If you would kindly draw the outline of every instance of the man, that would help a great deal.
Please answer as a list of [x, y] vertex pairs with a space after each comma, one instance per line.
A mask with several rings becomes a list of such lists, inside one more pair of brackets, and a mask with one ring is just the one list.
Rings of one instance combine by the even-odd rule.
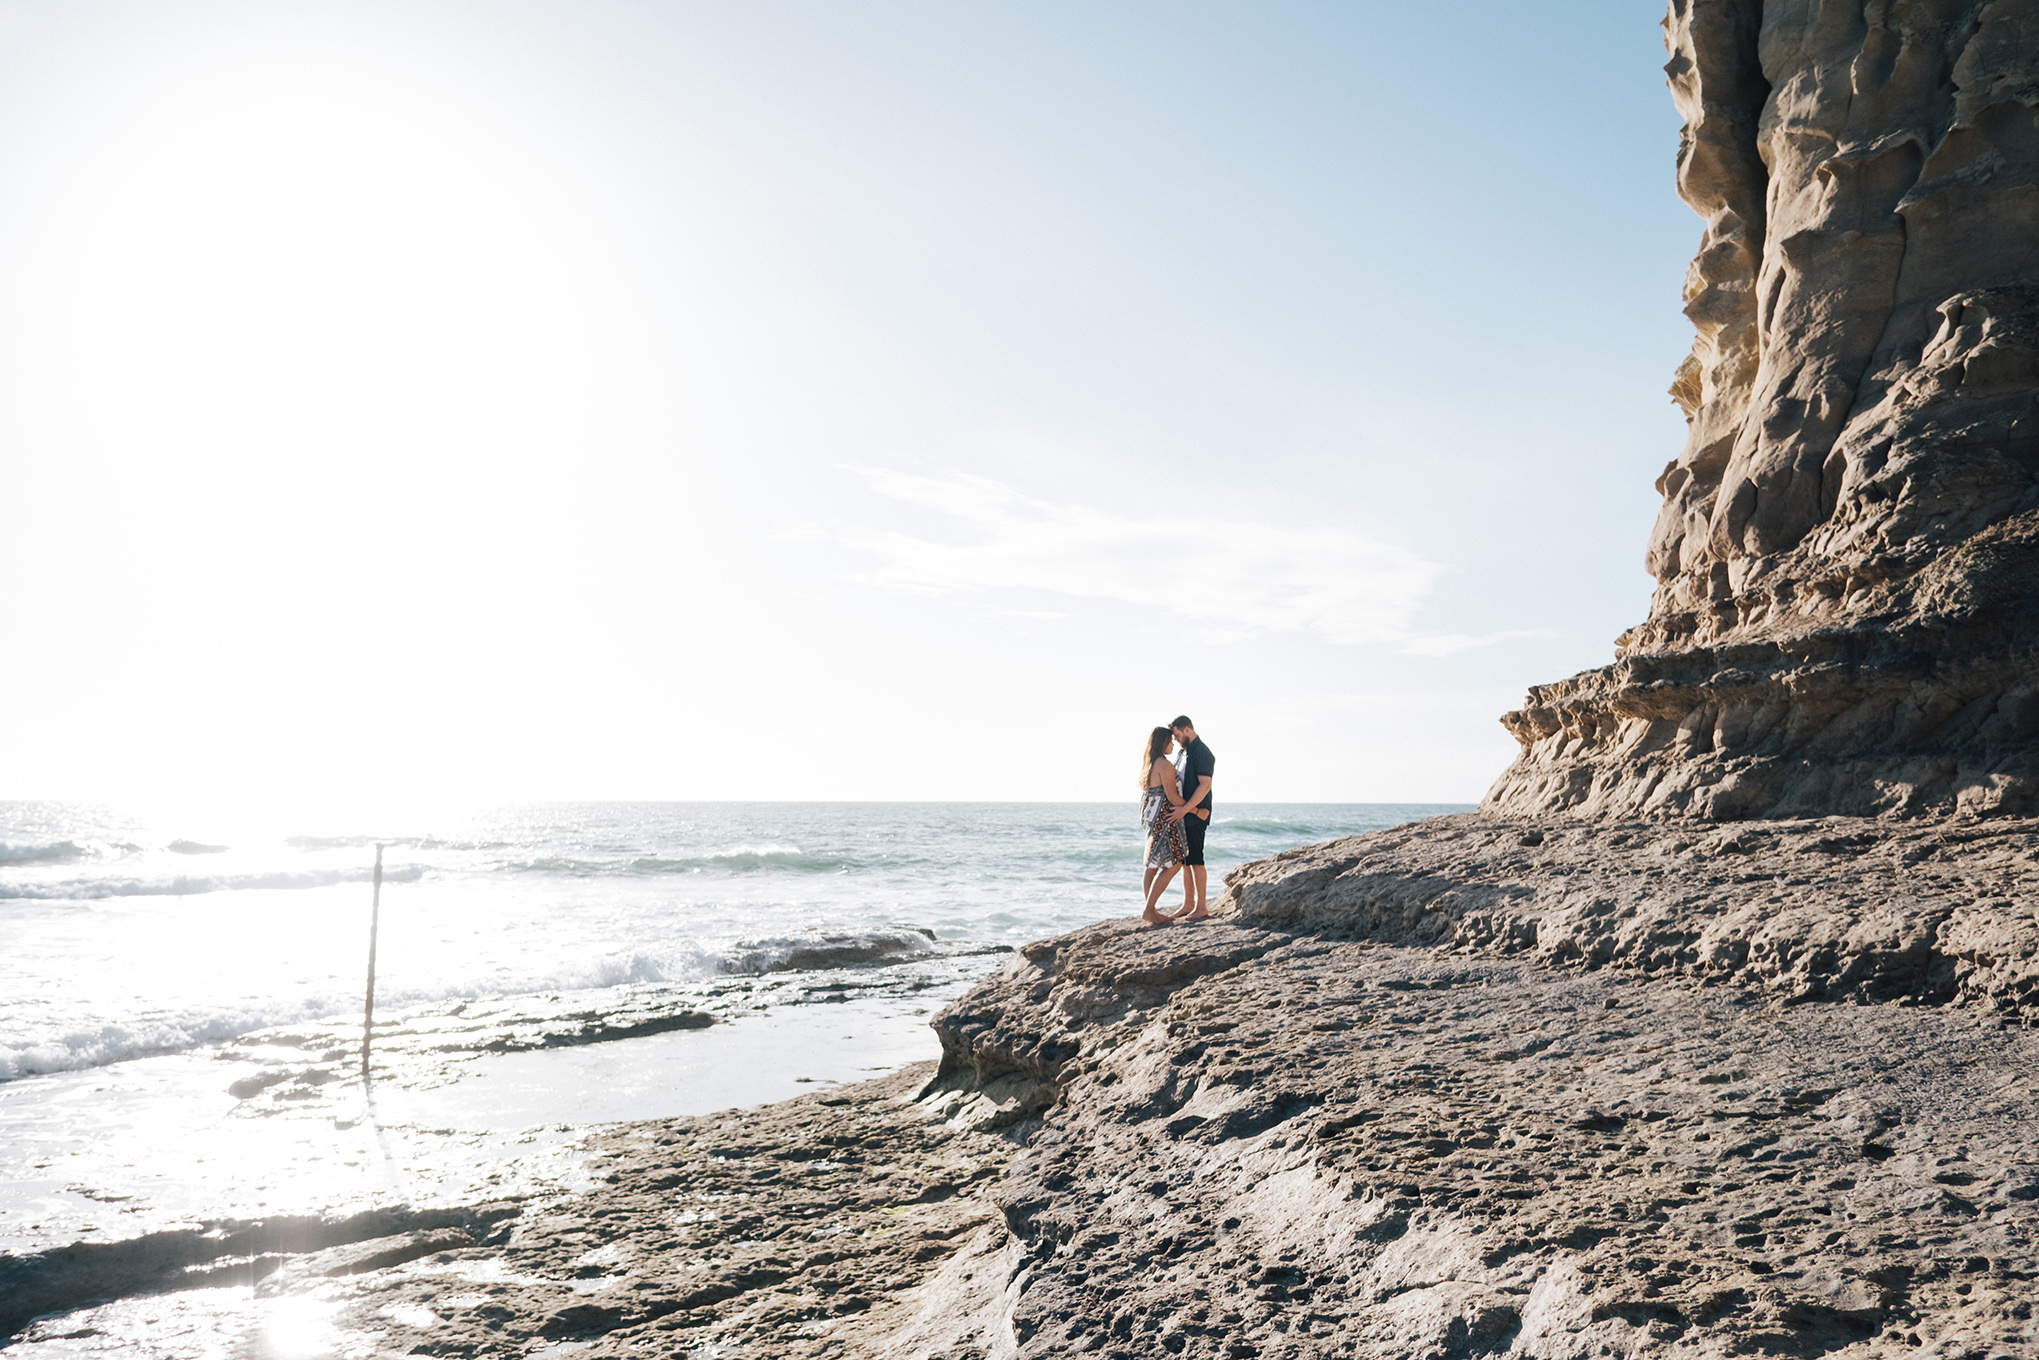
[[1199, 738], [1189, 717], [1180, 715], [1170, 723], [1171, 732], [1182, 749], [1175, 767], [1184, 802], [1168, 814], [1171, 821], [1182, 821], [1189, 850], [1183, 861], [1184, 907], [1175, 920], [1194, 921], [1208, 919], [1206, 873], [1204, 855], [1205, 837], [1211, 812], [1211, 793], [1215, 764], [1211, 749]]

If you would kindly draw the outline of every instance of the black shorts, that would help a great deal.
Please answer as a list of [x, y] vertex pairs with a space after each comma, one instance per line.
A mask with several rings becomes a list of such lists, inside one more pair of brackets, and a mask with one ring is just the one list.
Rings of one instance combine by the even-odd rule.
[[1185, 866], [1203, 866], [1205, 838], [1208, 821], [1192, 812], [1182, 819], [1188, 850], [1182, 861]]

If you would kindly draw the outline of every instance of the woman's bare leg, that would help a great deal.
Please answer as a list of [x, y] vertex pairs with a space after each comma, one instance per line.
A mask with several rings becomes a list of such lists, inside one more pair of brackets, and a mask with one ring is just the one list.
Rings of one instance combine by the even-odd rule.
[[1169, 922], [1174, 918], [1157, 910], [1156, 903], [1178, 871], [1180, 866], [1173, 866], [1154, 871], [1147, 890], [1142, 919], [1152, 924], [1161, 924]]

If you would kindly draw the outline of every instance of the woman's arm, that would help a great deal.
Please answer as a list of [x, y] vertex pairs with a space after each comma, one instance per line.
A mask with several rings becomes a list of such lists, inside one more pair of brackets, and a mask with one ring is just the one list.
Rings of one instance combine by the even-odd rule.
[[1180, 806], [1183, 801], [1178, 790], [1173, 766], [1164, 758], [1156, 758], [1150, 770], [1150, 786], [1154, 785], [1157, 775], [1161, 776], [1158, 786], [1162, 789], [1171, 807]]

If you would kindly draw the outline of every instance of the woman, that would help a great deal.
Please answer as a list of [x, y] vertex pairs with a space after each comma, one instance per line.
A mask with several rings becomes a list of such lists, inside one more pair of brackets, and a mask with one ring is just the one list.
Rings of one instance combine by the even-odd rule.
[[1168, 813], [1183, 802], [1169, 755], [1175, 744], [1170, 728], [1163, 726], [1154, 728], [1146, 744], [1141, 779], [1143, 794], [1141, 821], [1148, 833], [1143, 881], [1145, 904], [1141, 919], [1155, 925], [1170, 922], [1173, 917], [1158, 910], [1156, 903], [1180, 868], [1187, 851], [1187, 841], [1180, 820], [1169, 820]]

